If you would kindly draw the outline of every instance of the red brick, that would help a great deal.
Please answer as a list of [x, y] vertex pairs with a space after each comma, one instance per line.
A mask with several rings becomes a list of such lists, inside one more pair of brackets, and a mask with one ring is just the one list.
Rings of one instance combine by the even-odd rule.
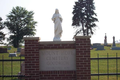
[[[51, 75], [51, 76], [55, 77], [55, 76], [59, 76], [56, 74]], [[59, 75], [60, 76], [60, 75]]]
[[53, 79], [63, 79], [60, 77], [56, 77]]
[[[34, 80], [38, 80], [36, 79], [40, 80], [38, 78], [38, 77], [42, 80], [46, 80], [44, 79], [51, 80], [59, 80], [59, 79], [63, 80], [67, 80], [79, 78], [79, 79], [84, 80], [84, 78], [83, 76], [85, 76], [87, 77], [85, 78], [90, 80], [90, 75], [87, 74], [90, 74], [90, 60], [89, 62], [90, 58], [89, 59], [90, 55], [90, 39], [88, 38], [83, 39], [77, 38], [75, 42], [75, 44], [53, 44], [55, 45], [51, 44], [40, 44], [39, 45], [38, 40], [31, 40], [27, 41], [26, 39], [25, 46], [26, 44], [25, 49], [28, 49], [24, 51], [26, 52], [24, 53], [28, 54], [24, 56], [27, 56], [24, 58], [29, 58], [25, 60], [27, 61], [29, 60], [33, 60], [31, 61], [26, 64], [26, 68], [28, 67], [28, 69], [25, 69], [27, 70], [29, 69], [30, 71], [31, 69], [33, 73], [30, 72], [30, 76], [31, 75], [35, 78], [37, 78]], [[74, 71], [39, 71], [39, 49], [76, 49], [76, 69], [78, 70]], [[36, 50], [30, 50], [34, 48]], [[33, 59], [30, 58], [35, 58]], [[32, 79], [34, 78], [29, 78]], [[29, 67], [27, 66], [31, 66]], [[83, 79], [81, 79], [82, 77]], [[35, 55], [32, 55], [33, 54]], [[89, 58], [86, 58], [87, 57]], [[85, 66], [87, 67], [84, 67]], [[32, 69], [33, 68], [35, 69]], [[34, 77], [35, 76], [37, 77]]]
[[25, 70], [25, 73], [31, 73], [31, 71]]
[[54, 44], [54, 46], [63, 46], [60, 44]]

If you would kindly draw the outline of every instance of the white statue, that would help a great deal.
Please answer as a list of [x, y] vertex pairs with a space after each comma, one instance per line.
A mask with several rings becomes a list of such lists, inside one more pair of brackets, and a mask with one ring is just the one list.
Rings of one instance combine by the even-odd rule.
[[62, 24], [61, 26], [62, 18], [60, 14], [59, 15], [59, 10], [57, 9], [56, 8], [55, 13], [52, 18], [52, 19], [54, 23], [54, 37], [53, 41], [61, 41], [60, 36], [61, 38], [62, 30]]

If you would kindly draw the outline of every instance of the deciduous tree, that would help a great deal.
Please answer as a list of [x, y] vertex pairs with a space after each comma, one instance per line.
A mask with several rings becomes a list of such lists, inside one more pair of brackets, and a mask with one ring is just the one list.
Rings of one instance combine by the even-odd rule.
[[5, 35], [2, 30], [5, 28], [3, 22], [2, 23], [2, 18], [0, 16], [0, 44], [3, 44], [3, 40], [5, 39]]
[[35, 27], [37, 22], [35, 20], [34, 22], [33, 15], [34, 15], [33, 11], [27, 11], [25, 8], [17, 6], [18, 7], [13, 8], [11, 12], [7, 15], [7, 21], [4, 23], [9, 30], [11, 34], [12, 33], [9, 38], [10, 39], [8, 39], [11, 44], [13, 44], [14, 47], [17, 48], [19, 47], [20, 43], [24, 42], [23, 41], [23, 37], [26, 36], [31, 36], [35, 35], [35, 31], [36, 31]]

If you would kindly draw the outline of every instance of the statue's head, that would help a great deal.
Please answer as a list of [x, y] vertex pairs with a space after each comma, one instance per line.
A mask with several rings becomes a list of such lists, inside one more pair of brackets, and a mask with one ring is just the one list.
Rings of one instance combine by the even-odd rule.
[[59, 14], [59, 10], [57, 8], [55, 11], [55, 14]]

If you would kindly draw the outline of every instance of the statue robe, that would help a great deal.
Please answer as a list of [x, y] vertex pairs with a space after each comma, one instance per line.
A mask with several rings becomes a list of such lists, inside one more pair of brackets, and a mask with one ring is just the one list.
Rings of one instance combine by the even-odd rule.
[[62, 24], [61, 26], [62, 19], [61, 15], [58, 13], [56, 14], [54, 14], [52, 18], [52, 19], [54, 23], [54, 37], [53, 41], [62, 41], [60, 39], [62, 32]]

